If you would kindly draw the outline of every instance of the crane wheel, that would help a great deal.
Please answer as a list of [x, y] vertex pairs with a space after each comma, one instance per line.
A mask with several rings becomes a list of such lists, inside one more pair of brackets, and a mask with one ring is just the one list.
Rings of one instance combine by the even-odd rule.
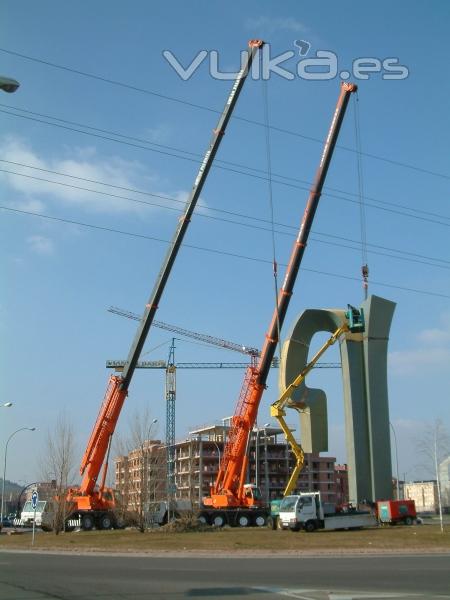
[[113, 523], [112, 519], [109, 514], [104, 514], [103, 516], [102, 514], [98, 520], [98, 525], [99, 529], [106, 530], [111, 529], [113, 525]]
[[198, 523], [202, 525], [207, 525], [209, 524], [207, 515], [204, 513], [200, 513], [197, 519]]
[[244, 514], [243, 514], [238, 517], [237, 522], [239, 527], [246, 527], [250, 526], [250, 518], [248, 515]]
[[213, 516], [211, 521], [211, 525], [214, 527], [218, 527], [219, 528], [224, 526], [226, 522], [226, 518], [224, 514], [223, 513], [219, 513], [219, 514]]
[[404, 521], [405, 525], [410, 526], [413, 524], [413, 519], [409, 516], [404, 519]]
[[81, 518], [81, 529], [85, 531], [91, 531], [94, 525], [94, 521], [93, 517], [89, 514], [84, 514]]
[[258, 527], [263, 527], [267, 525], [267, 518], [265, 514], [263, 513], [257, 513], [254, 519], [254, 524]]

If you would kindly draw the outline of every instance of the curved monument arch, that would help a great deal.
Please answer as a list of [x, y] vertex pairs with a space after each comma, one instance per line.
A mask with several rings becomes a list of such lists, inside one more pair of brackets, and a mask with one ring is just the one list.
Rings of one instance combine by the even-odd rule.
[[[373, 295], [361, 304], [365, 317], [365, 333], [347, 333], [341, 338], [340, 347], [342, 370], [347, 461], [349, 472], [349, 499], [353, 504], [363, 500], [387, 499], [392, 497], [392, 477], [387, 383], [387, 351], [389, 331], [396, 303]], [[306, 309], [293, 325], [282, 347], [279, 375], [279, 385], [281, 393], [304, 367], [308, 361], [309, 344], [316, 333], [323, 331], [333, 333], [345, 320], [345, 309]], [[307, 387], [304, 382], [293, 394], [293, 400], [305, 402], [306, 407], [300, 414], [301, 443], [305, 451], [315, 453], [328, 451], [327, 399], [324, 390]]]

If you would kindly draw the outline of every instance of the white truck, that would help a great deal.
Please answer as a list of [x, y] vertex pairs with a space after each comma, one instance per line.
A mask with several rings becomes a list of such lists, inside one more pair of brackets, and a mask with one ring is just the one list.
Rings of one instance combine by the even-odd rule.
[[376, 517], [370, 512], [366, 512], [355, 510], [337, 513], [331, 505], [324, 505], [321, 500], [320, 491], [287, 496], [281, 501], [279, 512], [279, 523], [281, 528], [296, 531], [303, 529], [308, 532], [312, 532], [319, 529], [331, 530], [352, 529], [356, 529], [376, 526], [377, 522]]
[[35, 524], [38, 528], [42, 526], [42, 522], [47, 520], [48, 514], [51, 509], [50, 503], [46, 501], [37, 501], [36, 511], [32, 508], [32, 503], [30, 500], [25, 502], [21, 512], [19, 525], [26, 527], [34, 525], [32, 524], [35, 519]]

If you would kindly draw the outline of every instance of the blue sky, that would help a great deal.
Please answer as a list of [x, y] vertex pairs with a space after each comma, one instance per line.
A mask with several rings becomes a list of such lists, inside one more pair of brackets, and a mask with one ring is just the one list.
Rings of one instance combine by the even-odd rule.
[[[186, 66], [202, 50], [217, 50], [223, 70], [235, 70], [248, 39], [258, 37], [270, 42], [273, 55], [295, 51], [287, 67], [294, 70], [299, 59], [295, 39], [311, 43], [310, 56], [320, 49], [336, 53], [340, 72], [360, 57], [395, 58], [410, 71], [407, 79], [389, 82], [376, 73], [358, 84], [366, 214], [370, 292], [397, 302], [390, 340], [389, 381], [391, 418], [398, 435], [400, 471], [409, 477], [424, 476], [415, 444], [425, 424], [440, 416], [450, 428], [448, 403], [450, 340], [448, 127], [447, 27], [450, 8], [446, 3], [380, 2], [376, 8], [355, 3], [258, 2], [234, 3], [135, 2], [126, 4], [98, 1], [88, 6], [45, 1], [39, 3], [3, 2], [0, 71], [21, 81], [20, 91], [0, 97], [1, 132], [0, 168], [41, 180], [0, 171], [1, 206], [166, 240], [170, 238], [210, 137], [232, 84], [211, 78], [206, 59], [188, 81], [182, 81], [161, 54], [168, 49]], [[74, 423], [80, 457], [96, 417], [107, 382], [105, 359], [126, 357], [136, 326], [105, 311], [112, 304], [141, 313], [167, 248], [164, 243], [1, 210], [0, 227], [3, 291], [0, 309], [2, 340], [2, 397], [15, 405], [0, 412], [0, 441], [22, 425], [38, 427], [36, 433], [20, 432], [11, 445], [7, 472], [14, 480], [33, 481], [45, 432], [63, 409]], [[228, 211], [260, 219], [270, 220], [269, 193], [264, 176], [253, 177], [224, 168], [212, 169], [185, 243], [221, 253], [183, 247], [158, 312], [159, 320], [260, 348], [273, 308], [272, 248], [270, 231], [255, 228], [262, 222], [217, 212]], [[285, 332], [297, 314], [308, 307], [341, 307], [362, 301], [357, 164], [355, 149], [354, 106], [351, 102], [286, 321]], [[267, 83], [271, 149], [273, 172], [289, 178], [273, 185], [275, 221], [297, 227], [322, 147], [308, 138], [324, 139], [338, 94], [339, 78], [327, 81], [286, 80], [274, 74]], [[177, 438], [182, 438], [191, 428], [232, 414], [244, 374], [240, 371], [178, 371]], [[263, 82], [247, 80], [236, 110], [228, 129], [217, 159], [266, 171], [265, 129], [248, 121], [264, 122]], [[137, 372], [118, 428], [125, 430], [132, 411], [149, 406], [164, 436], [164, 371]], [[326, 390], [329, 402], [330, 452], [344, 462], [342, 391], [339, 371], [318, 371], [309, 382]], [[240, 355], [179, 341], [177, 361], [241, 361]], [[154, 328], [145, 347], [147, 359], [166, 359], [171, 335]], [[295, 230], [280, 226], [275, 247], [279, 264], [287, 261]], [[155, 92], [158, 96], [84, 76], [21, 57], [11, 52]], [[268, 405], [276, 397], [276, 376], [273, 372], [260, 412], [260, 424], [269, 421]], [[139, 190], [176, 199], [170, 201], [129, 191]], [[20, 166], [11, 162], [67, 174], [72, 178]], [[162, 206], [143, 205], [117, 196], [153, 202]], [[325, 360], [338, 360], [335, 348]], [[102, 191], [103, 195], [66, 185]]]

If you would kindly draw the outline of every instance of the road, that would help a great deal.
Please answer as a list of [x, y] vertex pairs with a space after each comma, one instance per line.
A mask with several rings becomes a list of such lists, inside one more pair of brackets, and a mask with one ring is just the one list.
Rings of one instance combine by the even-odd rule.
[[356, 600], [360, 598], [382, 599], [386, 598], [431, 600], [438, 597], [450, 599], [450, 555], [321, 557], [222, 558], [89, 555], [0, 552], [0, 600], [128, 600], [197, 598], [263, 600], [281, 599], [287, 597], [305, 600]]

